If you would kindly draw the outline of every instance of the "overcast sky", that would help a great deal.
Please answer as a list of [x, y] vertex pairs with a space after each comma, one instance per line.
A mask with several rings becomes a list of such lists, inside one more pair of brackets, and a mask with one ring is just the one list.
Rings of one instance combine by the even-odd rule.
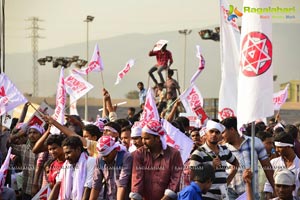
[[[219, 0], [108, 0], [16, 0], [6, 0], [6, 53], [27, 52], [31, 51], [31, 42], [28, 37], [31, 31], [26, 29], [31, 26], [30, 22], [25, 20], [33, 16], [37, 17], [45, 21], [39, 22], [39, 26], [45, 29], [38, 32], [46, 38], [39, 40], [39, 49], [43, 50], [75, 43], [85, 42], [87, 29], [84, 20], [88, 14], [95, 17], [94, 21], [89, 24], [89, 39], [93, 40], [111, 37], [121, 35], [128, 33], [157, 33], [167, 31], [176, 31], [180, 29], [191, 28], [195, 28], [219, 24]], [[273, 0], [273, 6], [291, 7], [295, 5], [297, 11], [295, 20], [286, 20], [286, 23], [299, 23], [300, 16], [299, 11], [300, 0]], [[234, 5], [241, 9], [242, 7], [242, 0], [229, 0], [229, 3]]]

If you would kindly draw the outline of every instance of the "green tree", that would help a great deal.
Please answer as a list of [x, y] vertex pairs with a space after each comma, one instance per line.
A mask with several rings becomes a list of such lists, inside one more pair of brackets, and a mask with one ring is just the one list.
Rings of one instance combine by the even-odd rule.
[[127, 99], [138, 99], [139, 97], [139, 92], [135, 90], [131, 90], [133, 91], [130, 91], [125, 95]]

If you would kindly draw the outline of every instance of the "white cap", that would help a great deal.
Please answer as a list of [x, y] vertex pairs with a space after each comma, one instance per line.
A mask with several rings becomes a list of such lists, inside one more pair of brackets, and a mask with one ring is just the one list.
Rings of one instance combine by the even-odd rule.
[[131, 137], [141, 137], [142, 129], [143, 128], [138, 127], [134, 127], [132, 128], [131, 129]]
[[221, 134], [225, 129], [225, 128], [226, 127], [221, 124], [211, 120], [208, 120], [207, 124], [206, 125], [206, 131], [213, 130], [211, 129], [216, 129], [220, 131]]
[[295, 185], [295, 174], [289, 170], [288, 169], [285, 169], [275, 172], [274, 176], [274, 180], [275, 184], [284, 185], [288, 185], [290, 186]]

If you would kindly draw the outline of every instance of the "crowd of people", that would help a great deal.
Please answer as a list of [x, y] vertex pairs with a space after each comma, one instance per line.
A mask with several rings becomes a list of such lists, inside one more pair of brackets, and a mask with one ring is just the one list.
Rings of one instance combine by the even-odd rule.
[[[36, 124], [20, 123], [10, 127], [1, 126], [1, 164], [7, 156], [9, 146], [11, 147], [10, 164], [4, 185], [1, 189], [0, 199], [20, 200], [41, 199], [37, 197], [45, 187], [48, 200], [79, 200], [83, 199], [98, 200], [169, 200], [173, 199], [184, 200], [213, 200], [258, 199], [267, 200], [271, 199], [290, 200], [300, 198], [300, 155], [299, 130], [300, 124], [287, 124], [277, 115], [267, 123], [260, 121], [255, 122], [254, 155], [251, 154], [251, 123], [239, 131], [236, 117], [229, 117], [222, 120], [210, 119], [201, 127], [191, 127], [188, 118], [177, 115], [183, 109], [178, 98], [180, 85], [172, 78], [173, 70], [169, 68], [173, 61], [171, 54], [164, 45], [160, 53], [150, 51], [149, 56], [156, 55], [161, 61], [160, 66], [156, 65], [148, 71], [155, 84], [156, 103], [160, 117], [168, 121], [193, 141], [193, 147], [188, 160], [183, 160], [180, 151], [168, 145], [166, 139], [167, 133], [160, 121], [154, 120], [148, 120], [143, 127], [139, 126], [140, 117], [144, 107], [147, 92], [142, 82], [137, 83], [141, 110], [137, 113], [134, 107], [128, 108], [128, 116], [124, 118], [118, 118], [117, 107], [112, 104], [111, 96], [107, 90], [103, 88], [103, 114], [94, 121], [84, 124], [80, 117], [75, 115], [66, 115], [66, 124], [61, 124], [48, 115], [41, 115], [46, 125], [40, 126]], [[152, 73], [159, 68], [161, 83], [158, 83]], [[62, 132], [58, 135], [50, 133], [53, 126]], [[163, 80], [162, 69], [167, 71], [167, 79]], [[251, 163], [254, 159], [254, 170], [251, 172]]]
[[[10, 167], [5, 186], [1, 194], [1, 199], [32, 199], [44, 186], [48, 186], [48, 199], [145, 199], [149, 200], [166, 199], [237, 199], [245, 194], [245, 199], [298, 199], [300, 190], [299, 170], [300, 160], [299, 125], [286, 124], [278, 118], [272, 120], [267, 124], [261, 121], [256, 122], [255, 128], [256, 136], [254, 140], [254, 171], [250, 171], [251, 161], [251, 128], [246, 126], [242, 135], [237, 131], [237, 117], [229, 117], [223, 120], [211, 119], [201, 128], [190, 126], [188, 118], [179, 116], [174, 113], [165, 118], [195, 143], [187, 161], [183, 162], [180, 152], [166, 143], [165, 135], [167, 134], [161, 123], [155, 120], [149, 120], [144, 127], [137, 126], [142, 110], [136, 114], [134, 108], [128, 108], [128, 117], [119, 119], [108, 91], [103, 88], [103, 103], [104, 107], [103, 116], [97, 119], [95, 123], [84, 124], [78, 116], [66, 115], [66, 124], [62, 125], [50, 116], [46, 115], [41, 116], [47, 125], [43, 127], [36, 124], [28, 126], [25, 122], [14, 127], [2, 127], [1, 144], [12, 148]], [[140, 99], [141, 108], [144, 103], [146, 95], [143, 83], [139, 81]], [[50, 130], [53, 126], [61, 131], [61, 135], [53, 135]], [[7, 152], [8, 148], [1, 148], [2, 163]], [[172, 109], [180, 107], [177, 100]], [[159, 97], [156, 105], [160, 104]]]

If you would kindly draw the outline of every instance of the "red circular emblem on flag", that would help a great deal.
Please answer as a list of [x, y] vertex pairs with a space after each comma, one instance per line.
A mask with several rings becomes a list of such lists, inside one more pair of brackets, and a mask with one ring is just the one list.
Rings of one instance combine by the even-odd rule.
[[264, 33], [258, 32], [251, 32], [247, 34], [243, 38], [242, 42], [241, 53], [241, 62], [240, 64], [242, 69], [241, 69], [244, 75], [249, 77], [258, 76], [262, 74], [267, 71], [270, 67], [272, 62], [272, 43], [269, 39]]
[[234, 113], [234, 111], [232, 109], [228, 108], [223, 108], [219, 113], [219, 115], [221, 119], [222, 120], [226, 118], [235, 116]]

